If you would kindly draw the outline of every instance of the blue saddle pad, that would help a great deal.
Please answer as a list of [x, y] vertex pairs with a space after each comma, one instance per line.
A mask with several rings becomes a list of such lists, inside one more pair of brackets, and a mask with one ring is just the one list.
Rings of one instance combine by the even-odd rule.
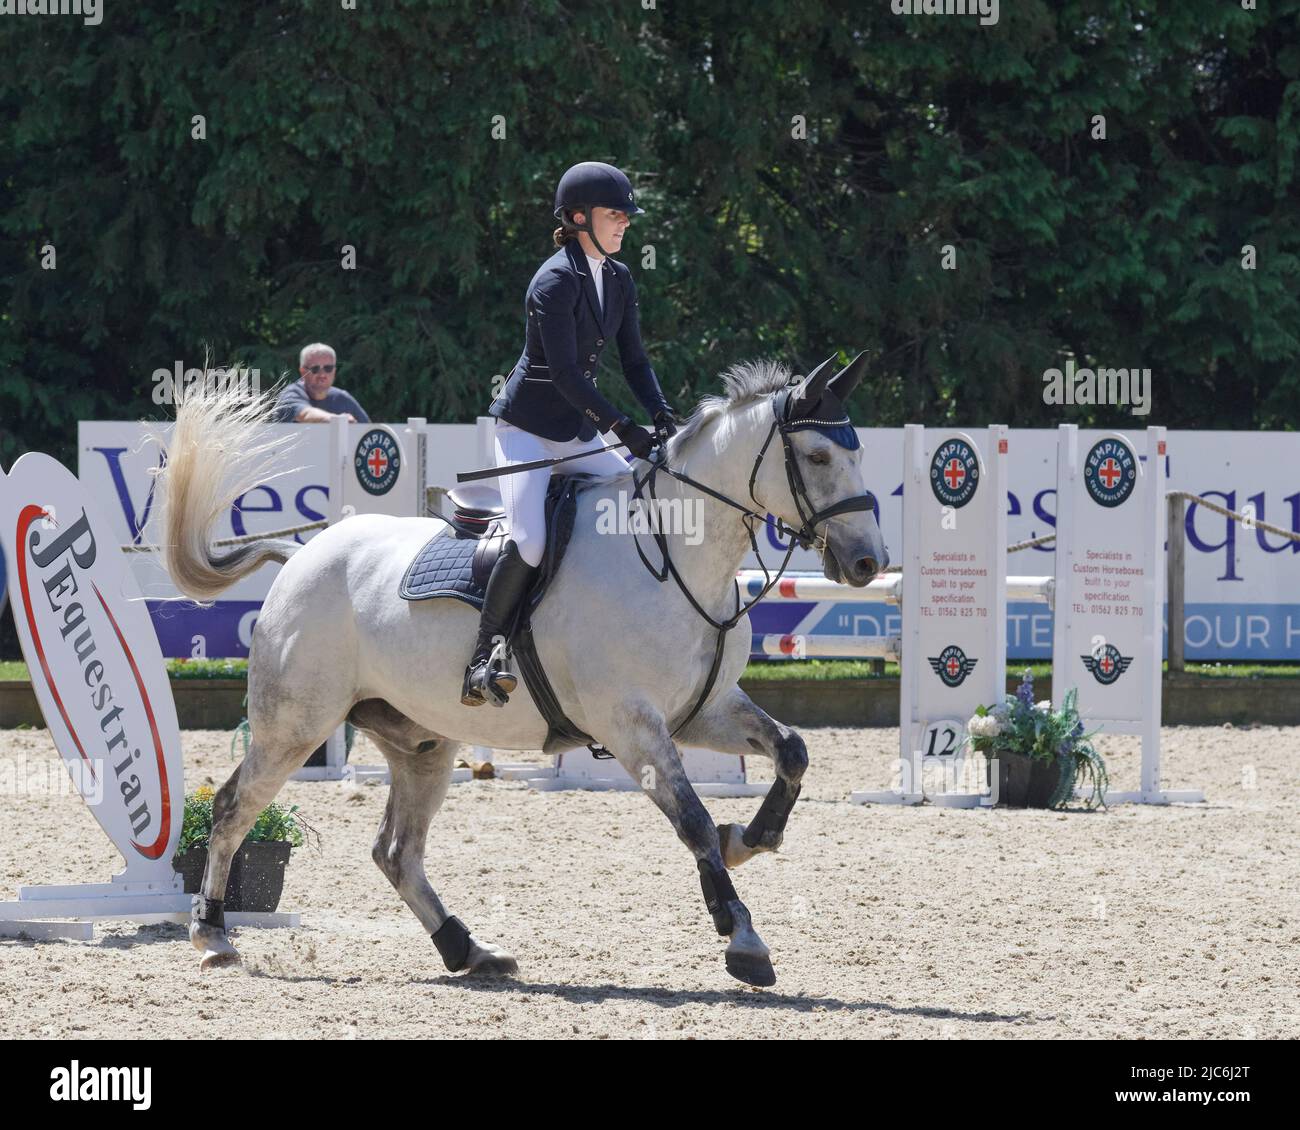
[[449, 527], [431, 538], [414, 558], [402, 582], [401, 595], [408, 600], [418, 600], [439, 597], [451, 597], [460, 599], [481, 610], [484, 598], [484, 588], [474, 579], [472, 570], [474, 554], [480, 543], [479, 539], [458, 536], [453, 528]]
[[[446, 596], [459, 599], [481, 610], [485, 595], [485, 588], [498, 552], [510, 532], [505, 519], [495, 519], [484, 532], [487, 536], [468, 536], [452, 525], [435, 535], [422, 547], [406, 570], [399, 591], [402, 598], [413, 601]], [[537, 607], [560, 565], [574, 526], [578, 486], [588, 475], [555, 475], [549, 483], [545, 503], [546, 539], [541, 565], [524, 598], [525, 616]]]

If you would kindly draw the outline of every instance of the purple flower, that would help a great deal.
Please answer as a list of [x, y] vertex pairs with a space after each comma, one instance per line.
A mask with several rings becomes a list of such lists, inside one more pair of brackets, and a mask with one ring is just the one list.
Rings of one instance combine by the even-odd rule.
[[1034, 704], [1033, 687], [1033, 682], [1032, 675], [1029, 669], [1025, 669], [1023, 680], [1017, 690], [1017, 698], [1026, 706], [1032, 708]]

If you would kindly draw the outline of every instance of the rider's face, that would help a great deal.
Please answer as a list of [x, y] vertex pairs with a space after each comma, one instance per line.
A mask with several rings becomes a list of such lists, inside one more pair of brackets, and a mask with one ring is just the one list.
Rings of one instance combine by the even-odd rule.
[[623, 238], [630, 221], [626, 213], [619, 210], [602, 207], [595, 207], [592, 218], [597, 242], [609, 253], [616, 254], [621, 248]]

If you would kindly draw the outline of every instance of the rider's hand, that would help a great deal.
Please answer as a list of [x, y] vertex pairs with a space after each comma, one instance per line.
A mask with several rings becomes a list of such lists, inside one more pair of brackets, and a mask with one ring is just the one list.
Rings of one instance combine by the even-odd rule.
[[610, 428], [618, 438], [624, 442], [629, 452], [635, 457], [643, 460], [648, 459], [653, 448], [658, 442], [658, 437], [643, 427], [634, 423], [627, 417], [623, 417]]
[[342, 417], [349, 422], [357, 422], [355, 416], [349, 412], [344, 412], [340, 413], [334, 413], [333, 415]]
[[655, 428], [661, 439], [668, 439], [676, 433], [678, 422], [676, 415], [670, 408], [656, 413], [653, 420]]

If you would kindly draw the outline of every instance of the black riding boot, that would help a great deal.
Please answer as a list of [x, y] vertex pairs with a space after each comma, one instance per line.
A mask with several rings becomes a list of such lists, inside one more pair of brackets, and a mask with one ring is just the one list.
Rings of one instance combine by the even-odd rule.
[[513, 623], [515, 611], [538, 569], [521, 559], [516, 542], [507, 539], [488, 579], [474, 654], [465, 672], [461, 701], [463, 705], [476, 706], [489, 702], [497, 706], [503, 706], [517, 686], [517, 679], [511, 672], [497, 670], [491, 662], [496, 641], [505, 639]]

